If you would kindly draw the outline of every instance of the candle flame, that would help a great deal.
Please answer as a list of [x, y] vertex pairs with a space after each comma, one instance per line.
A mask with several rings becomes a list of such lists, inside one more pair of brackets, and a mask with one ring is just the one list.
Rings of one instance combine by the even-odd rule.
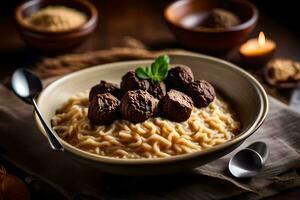
[[265, 36], [263, 32], [261, 32], [259, 33], [258, 42], [258, 46], [262, 47], [263, 46], [265, 45]]

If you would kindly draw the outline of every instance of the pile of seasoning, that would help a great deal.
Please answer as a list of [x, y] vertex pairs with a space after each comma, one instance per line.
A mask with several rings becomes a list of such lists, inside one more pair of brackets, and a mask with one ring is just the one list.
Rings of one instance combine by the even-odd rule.
[[277, 58], [268, 62], [268, 63], [265, 67], [265, 78], [267, 82], [271, 85], [276, 86], [280, 88], [289, 88], [296, 87], [297, 85], [300, 81], [300, 63], [296, 61], [291, 59], [281, 58]]
[[231, 12], [227, 10], [219, 8], [218, 8], [211, 10], [202, 23], [201, 26], [209, 28], [227, 28], [235, 26], [240, 24], [241, 22], [240, 18], [238, 16]]
[[87, 20], [87, 16], [83, 13], [77, 10], [63, 6], [49, 6], [44, 8], [43, 8], [30, 16], [25, 18], [25, 23], [26, 23], [30, 26], [34, 27], [36, 29], [43, 31], [52, 31], [50, 32], [65, 31], [70, 30], [78, 27], [84, 24]]

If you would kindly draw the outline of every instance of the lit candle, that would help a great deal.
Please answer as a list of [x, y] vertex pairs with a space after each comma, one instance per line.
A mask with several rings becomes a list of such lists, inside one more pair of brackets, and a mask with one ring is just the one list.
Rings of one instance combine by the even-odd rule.
[[240, 53], [245, 60], [250, 63], [263, 63], [268, 61], [273, 55], [275, 51], [276, 47], [276, 43], [270, 39], [266, 39], [264, 33], [260, 31], [258, 39], [254, 38], [249, 40], [240, 47]]

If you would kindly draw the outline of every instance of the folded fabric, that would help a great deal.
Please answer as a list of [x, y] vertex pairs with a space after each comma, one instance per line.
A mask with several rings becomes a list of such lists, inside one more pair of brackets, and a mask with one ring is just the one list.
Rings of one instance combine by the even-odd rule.
[[[213, 162], [190, 171], [177, 174], [158, 176], [136, 177], [129, 177], [104, 174], [97, 170], [88, 167], [73, 160], [66, 152], [56, 152], [51, 150], [47, 141], [37, 129], [34, 122], [32, 107], [19, 100], [14, 94], [3, 86], [0, 87], [0, 155], [13, 163], [27, 172], [48, 182], [64, 193], [71, 199], [79, 193], [87, 193], [105, 199], [174, 199], [221, 199], [233, 197], [244, 199], [257, 199], [273, 195], [286, 189], [300, 186], [299, 168], [300, 164], [300, 114], [291, 110], [285, 105], [270, 97], [270, 110], [266, 120], [260, 129], [250, 137], [235, 151]], [[244, 180], [235, 179], [229, 175], [227, 168], [228, 162], [235, 152], [256, 141], [265, 141], [270, 149], [270, 154], [265, 166], [256, 178]]]

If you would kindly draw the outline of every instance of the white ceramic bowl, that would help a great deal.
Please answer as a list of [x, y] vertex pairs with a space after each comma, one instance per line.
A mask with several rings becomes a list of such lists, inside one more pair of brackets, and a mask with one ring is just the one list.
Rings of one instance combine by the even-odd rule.
[[[168, 173], [194, 168], [219, 158], [235, 149], [263, 123], [268, 111], [268, 101], [267, 96], [262, 86], [248, 73], [236, 66], [220, 59], [198, 54], [188, 54], [182, 55], [170, 55], [171, 63], [176, 64], [183, 64], [189, 66], [193, 71], [195, 79], [205, 79], [212, 83], [217, 90], [217, 93], [220, 93], [231, 103], [238, 114], [242, 123], [242, 131], [233, 139], [225, 143], [202, 151], [165, 158], [149, 159], [118, 159], [96, 155], [79, 149], [61, 140], [66, 152], [62, 153], [68, 153], [83, 164], [97, 168], [102, 171], [117, 174], [138, 175]], [[143, 60], [141, 61], [120, 62], [102, 65], [75, 72], [61, 78], [53, 82], [43, 90], [38, 99], [38, 105], [46, 120], [49, 124], [57, 109], [73, 95], [79, 92], [89, 89], [94, 85], [98, 83], [101, 79], [113, 82], [119, 83], [123, 75], [128, 71], [134, 69], [138, 66], [143, 66], [152, 62], [151, 60]], [[46, 136], [39, 119], [35, 116], [38, 128]]]

